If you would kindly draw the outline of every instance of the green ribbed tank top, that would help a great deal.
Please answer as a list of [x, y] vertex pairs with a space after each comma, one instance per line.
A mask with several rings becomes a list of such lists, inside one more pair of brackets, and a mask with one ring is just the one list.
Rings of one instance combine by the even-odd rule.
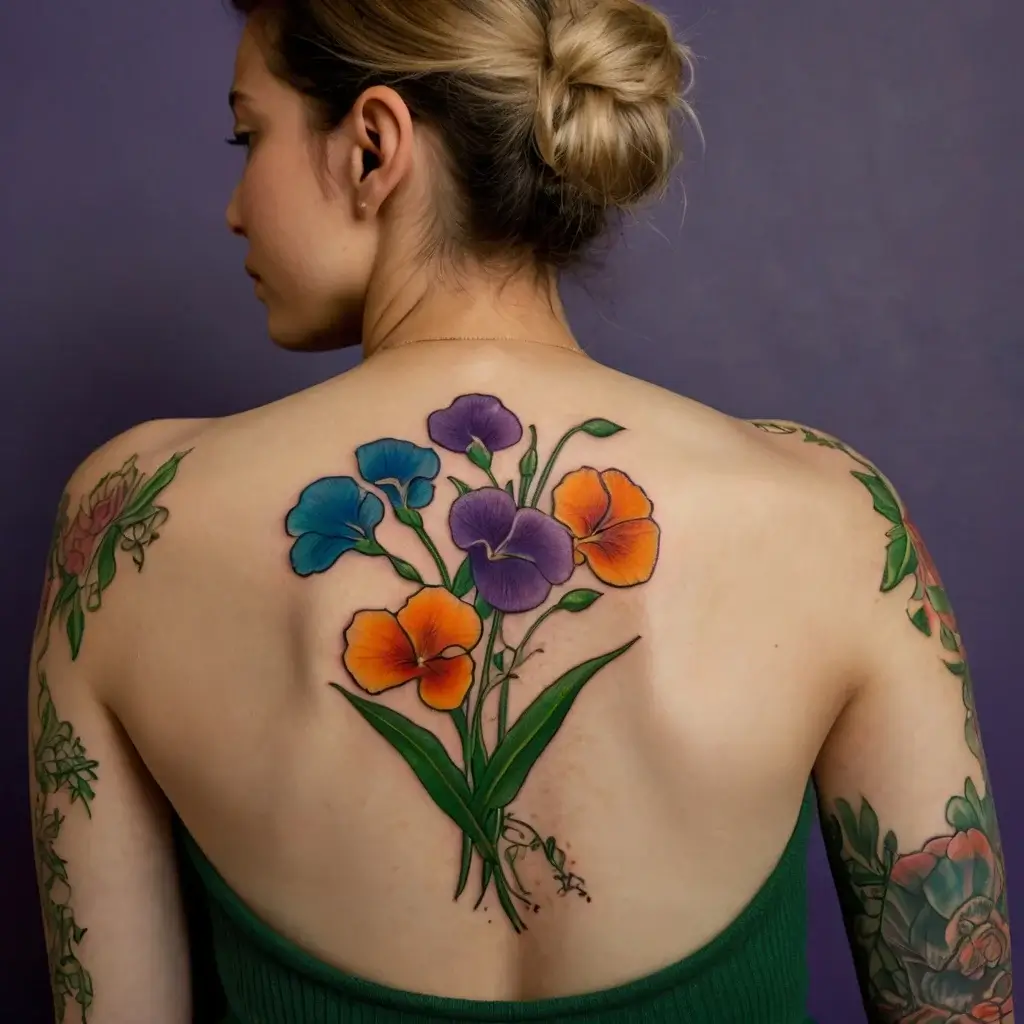
[[396, 990], [354, 977], [315, 958], [262, 923], [225, 882], [180, 822], [175, 820], [183, 889], [190, 921], [197, 1024], [438, 1024], [450, 1022], [570, 1021], [615, 1024], [813, 1024], [806, 1015], [806, 854], [814, 803], [813, 788], [808, 784], [798, 821], [776, 868], [744, 910], [722, 933], [684, 960], [633, 982], [595, 993], [525, 1002], [491, 1002], [445, 998]]

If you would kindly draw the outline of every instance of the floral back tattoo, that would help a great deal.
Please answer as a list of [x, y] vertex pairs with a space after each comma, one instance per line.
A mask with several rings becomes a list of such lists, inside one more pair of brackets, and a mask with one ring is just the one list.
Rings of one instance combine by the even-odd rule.
[[[492, 886], [513, 930], [524, 931], [523, 913], [540, 909], [517, 870], [528, 854], [544, 857], [560, 893], [591, 901], [583, 878], [569, 870], [557, 839], [515, 812], [512, 805], [585, 687], [606, 666], [625, 654], [641, 637], [635, 636], [578, 664], [548, 683], [515, 720], [509, 720], [509, 695], [525, 662], [538, 651], [533, 640], [552, 615], [585, 613], [603, 594], [589, 586], [570, 587], [575, 574], [589, 570], [589, 579], [614, 588], [638, 586], [651, 578], [658, 559], [660, 532], [648, 494], [621, 469], [584, 466], [565, 472], [551, 492], [548, 510], [537, 507], [567, 444], [577, 434], [606, 439], [624, 428], [603, 418], [588, 419], [564, 433], [540, 468], [537, 430], [530, 425], [526, 441], [521, 421], [493, 395], [468, 394], [429, 415], [426, 425], [432, 447], [389, 437], [363, 444], [354, 451], [358, 474], [321, 478], [305, 488], [286, 520], [292, 570], [303, 578], [330, 570], [345, 554], [381, 558], [411, 587], [400, 608], [362, 608], [342, 629], [340, 661], [356, 690], [335, 682], [329, 684], [403, 759], [434, 803], [461, 831], [461, 849], [453, 848], [453, 893], [461, 898], [477, 865], [477, 908]], [[373, 697], [405, 685], [415, 685], [420, 701], [437, 714], [435, 728], [427, 730]], [[421, 510], [441, 500], [448, 501], [447, 529], [454, 546], [464, 553], [459, 565], [448, 566], [424, 525]], [[419, 560], [384, 549], [374, 533], [387, 511], [414, 536]], [[502, 627], [507, 617], [535, 614], [517, 645], [507, 644]], [[443, 496], [437, 483], [443, 463], [440, 452], [465, 459], [463, 476], [449, 475]], [[462, 754], [455, 762], [439, 738], [449, 730]], [[484, 710], [489, 704], [497, 714], [493, 737], [484, 735]]]
[[882, 836], [878, 816], [868, 800], [861, 798], [859, 813], [845, 800], [838, 798], [822, 826], [858, 968], [872, 1006], [873, 1019], [889, 1024], [991, 1024], [1013, 1020], [1013, 1000], [1007, 898], [1000, 838], [976, 716], [973, 685], [962, 639], [945, 587], [920, 534], [895, 491], [878, 469], [836, 438], [795, 424], [754, 421], [753, 425], [770, 434], [801, 435], [804, 442], [842, 452], [861, 467], [850, 472], [869, 491], [875, 511], [889, 523], [881, 591], [890, 592], [910, 577], [915, 582], [906, 607], [909, 622], [924, 638], [938, 637], [942, 663], [960, 688], [965, 711], [964, 737], [986, 784], [983, 798], [970, 777], [965, 778], [964, 793], [951, 795], [944, 809], [950, 832], [930, 839], [921, 849], [899, 853], [899, 839], [891, 829]]

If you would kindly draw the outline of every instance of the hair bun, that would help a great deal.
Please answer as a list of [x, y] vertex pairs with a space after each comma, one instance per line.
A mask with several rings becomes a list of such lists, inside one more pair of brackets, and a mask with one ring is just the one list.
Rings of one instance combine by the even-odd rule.
[[672, 112], [681, 109], [693, 116], [684, 98], [694, 78], [691, 51], [675, 40], [670, 22], [663, 14], [639, 0], [555, 0], [547, 29], [547, 51], [540, 70], [534, 136], [543, 161], [564, 180], [600, 204], [624, 206], [666, 186], [677, 156], [672, 127]]

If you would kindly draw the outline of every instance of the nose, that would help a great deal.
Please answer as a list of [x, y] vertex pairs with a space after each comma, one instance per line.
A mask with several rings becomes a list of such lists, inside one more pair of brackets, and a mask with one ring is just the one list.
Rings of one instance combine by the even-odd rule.
[[239, 193], [240, 187], [237, 185], [233, 191], [226, 210], [226, 222], [229, 229], [235, 235], [244, 236], [244, 230], [240, 212]]

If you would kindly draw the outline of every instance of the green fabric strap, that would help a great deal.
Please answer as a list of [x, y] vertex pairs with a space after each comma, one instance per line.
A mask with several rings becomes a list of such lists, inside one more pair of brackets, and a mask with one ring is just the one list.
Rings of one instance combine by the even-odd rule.
[[[184, 890], [201, 900], [218, 976], [229, 1010], [223, 1024], [418, 1024], [458, 1021], [591, 1021], [600, 1024], [711, 1024], [804, 1024], [807, 986], [806, 947], [806, 850], [814, 803], [812, 786], [808, 786], [798, 822], [777, 867], [755, 897], [725, 931], [685, 960], [629, 984], [585, 995], [525, 1002], [489, 1002], [442, 998], [396, 990], [349, 975], [313, 957], [263, 924], [228, 886], [178, 821], [184, 873], [191, 869], [194, 882]], [[214, 1020], [211, 1015], [198, 1005], [195, 1021]], [[192, 927], [198, 927], [193, 905]]]

